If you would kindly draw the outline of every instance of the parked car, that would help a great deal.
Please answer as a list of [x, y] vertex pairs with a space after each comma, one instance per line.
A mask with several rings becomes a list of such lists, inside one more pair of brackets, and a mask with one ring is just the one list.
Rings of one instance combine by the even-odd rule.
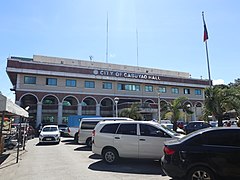
[[232, 177], [236, 177], [240, 178], [240, 173], [239, 169], [240, 165], [240, 128], [215, 127], [213, 128], [208, 128], [199, 130], [192, 133], [180, 139], [172, 141], [166, 141], [164, 148], [164, 155], [161, 160], [162, 168], [165, 173], [169, 176], [175, 178], [182, 178], [186, 180], [202, 179], [215, 180], [220, 179], [220, 177], [227, 177], [229, 180]]
[[160, 160], [163, 154], [163, 142], [166, 140], [183, 137], [184, 135], [179, 134], [163, 126], [156, 122], [150, 121], [100, 121], [96, 126], [93, 132], [92, 139], [92, 152], [96, 154], [101, 155], [104, 161], [109, 164], [113, 164], [117, 161], [119, 157], [128, 158], [138, 158], [149, 159]]
[[187, 134], [188, 134], [194, 131], [205, 128], [212, 127], [210, 124], [203, 121], [193, 121], [189, 122], [186, 126], [185, 124], [184, 129], [186, 133]]
[[49, 143], [47, 142], [52, 143], [60, 143], [60, 132], [57, 125], [45, 125], [42, 129], [39, 136], [39, 143]]
[[[171, 123], [161, 123], [161, 125], [162, 125], [172, 130], [173, 130], [173, 124]], [[182, 129], [178, 127], [177, 128], [176, 132], [181, 134], [185, 134], [185, 131]]]
[[59, 124], [58, 126], [60, 133], [60, 134], [62, 137], [67, 136], [69, 136], [68, 131], [68, 126], [65, 124]]
[[81, 144], [85, 144], [89, 147], [93, 146], [92, 145], [92, 132], [98, 122], [103, 121], [113, 120], [115, 121], [124, 120], [128, 120], [133, 121], [133, 119], [122, 117], [94, 117], [92, 118], [82, 118], [82, 119], [79, 126], [78, 135], [78, 143]]

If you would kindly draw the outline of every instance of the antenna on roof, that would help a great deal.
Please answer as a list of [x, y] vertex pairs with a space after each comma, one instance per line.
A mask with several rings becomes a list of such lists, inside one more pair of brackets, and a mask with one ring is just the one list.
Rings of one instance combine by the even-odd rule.
[[108, 11], [107, 13], [107, 18], [106, 31], [106, 63], [108, 63]]

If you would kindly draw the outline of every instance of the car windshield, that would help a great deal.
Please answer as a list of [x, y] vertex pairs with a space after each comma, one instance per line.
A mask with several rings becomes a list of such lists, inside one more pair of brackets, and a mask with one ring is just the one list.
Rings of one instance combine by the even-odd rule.
[[45, 127], [44, 129], [43, 127], [43, 132], [48, 132], [57, 131], [57, 127]]

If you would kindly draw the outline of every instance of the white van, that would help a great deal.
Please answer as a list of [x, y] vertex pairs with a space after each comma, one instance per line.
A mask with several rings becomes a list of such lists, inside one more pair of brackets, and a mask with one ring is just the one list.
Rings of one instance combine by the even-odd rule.
[[78, 133], [78, 143], [81, 144], [85, 144], [90, 147], [92, 146], [92, 132], [96, 125], [99, 121], [105, 121], [109, 120], [116, 121], [132, 121], [134, 120], [129, 118], [123, 117], [95, 117], [93, 118], [83, 118], [80, 123]]

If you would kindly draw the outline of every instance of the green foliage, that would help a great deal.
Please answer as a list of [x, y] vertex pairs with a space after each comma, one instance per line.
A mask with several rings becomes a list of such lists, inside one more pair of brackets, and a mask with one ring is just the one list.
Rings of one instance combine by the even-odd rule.
[[124, 108], [120, 113], [120, 117], [126, 117], [136, 120], [142, 120], [143, 118], [144, 117], [140, 114], [139, 109], [140, 104], [138, 103], [133, 103], [130, 108]]
[[240, 90], [239, 86], [231, 86], [221, 85], [217, 85], [211, 88], [210, 87], [205, 89], [205, 114], [212, 115], [218, 120], [218, 125], [221, 126], [222, 126], [222, 122], [224, 114], [225, 113], [232, 110], [235, 110], [238, 115], [240, 114]]

